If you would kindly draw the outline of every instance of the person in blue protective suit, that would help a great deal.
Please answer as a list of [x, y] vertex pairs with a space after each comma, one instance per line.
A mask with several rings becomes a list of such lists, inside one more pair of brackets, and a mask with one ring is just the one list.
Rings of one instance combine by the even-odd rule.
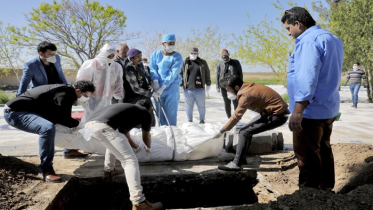
[[165, 34], [162, 38], [163, 49], [155, 51], [152, 55], [150, 61], [150, 66], [151, 79], [153, 83], [153, 96], [157, 101], [155, 104], [157, 113], [160, 113], [160, 121], [161, 125], [168, 125], [165, 117], [160, 109], [160, 105], [157, 100], [160, 99], [161, 104], [166, 114], [170, 124], [176, 126], [177, 120], [177, 116], [178, 104], [180, 97], [179, 87], [181, 83], [182, 79], [179, 74], [183, 65], [183, 59], [180, 53], [175, 51], [175, 44], [176, 38], [174, 34]]

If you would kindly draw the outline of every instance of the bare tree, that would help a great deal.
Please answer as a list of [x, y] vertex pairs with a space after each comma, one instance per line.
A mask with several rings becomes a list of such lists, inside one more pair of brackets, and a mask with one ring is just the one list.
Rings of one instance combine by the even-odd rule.
[[13, 72], [16, 76], [17, 80], [20, 81], [19, 74], [20, 69], [21, 71], [21, 66], [24, 61], [20, 58], [23, 50], [23, 47], [14, 43], [12, 40], [13, 40], [12, 36], [12, 32], [10, 31], [5, 27], [3, 27], [3, 24], [0, 20], [0, 60], [1, 72], [6, 75], [10, 74], [10, 72]]
[[62, 0], [61, 3], [54, 2], [51, 4], [45, 3], [41, 3], [39, 7], [31, 11], [26, 17], [28, 24], [27, 34], [18, 34], [19, 30], [14, 27], [9, 27], [19, 39], [20, 36], [23, 39], [18, 41], [26, 44], [35, 46], [35, 39], [39, 41], [46, 40], [56, 44], [58, 48], [58, 53], [62, 56], [68, 59], [70, 63], [78, 69], [85, 60], [94, 58], [98, 53], [100, 48], [106, 43], [116, 43], [139, 37], [141, 32], [126, 33], [124, 32], [126, 17], [123, 11], [115, 9], [111, 5], [101, 6], [98, 1], [94, 1], [90, 2], [87, 0], [83, 3], [71, 0]]

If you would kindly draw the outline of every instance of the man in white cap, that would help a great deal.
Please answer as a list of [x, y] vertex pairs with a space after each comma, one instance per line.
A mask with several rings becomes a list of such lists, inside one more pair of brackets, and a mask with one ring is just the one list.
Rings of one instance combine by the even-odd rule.
[[[117, 100], [122, 101], [124, 97], [123, 84], [123, 71], [121, 65], [114, 61], [115, 52], [115, 48], [109, 44], [105, 44], [100, 50], [100, 53], [93, 59], [85, 61], [77, 73], [77, 81], [86, 80], [93, 82], [97, 90], [92, 94], [87, 102], [82, 105], [84, 109], [84, 116], [82, 120], [83, 125], [93, 112], [109, 105], [113, 97]], [[110, 177], [121, 174], [125, 171], [122, 169], [114, 169], [116, 158], [108, 149], [106, 152], [108, 158], [105, 159], [104, 173], [104, 177]]]
[[[170, 125], [176, 126], [177, 120], [177, 116], [178, 104], [180, 97], [179, 87], [182, 80], [180, 74], [181, 69], [183, 65], [183, 59], [180, 53], [175, 51], [175, 46], [176, 38], [174, 34], [165, 34], [162, 38], [163, 49], [155, 51], [150, 59], [150, 66], [151, 79], [153, 83], [153, 89], [154, 93], [153, 96], [157, 99], [159, 98], [162, 105], [169, 121]], [[157, 101], [156, 106], [157, 113], [161, 113], [160, 119], [161, 125], [167, 125], [166, 119], [162, 112], [160, 112], [160, 105]]]

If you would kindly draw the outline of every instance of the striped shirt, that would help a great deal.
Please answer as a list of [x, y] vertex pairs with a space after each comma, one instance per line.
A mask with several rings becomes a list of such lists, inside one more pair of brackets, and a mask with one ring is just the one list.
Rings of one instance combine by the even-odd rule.
[[349, 70], [346, 81], [344, 85], [345, 85], [345, 87], [349, 80], [350, 81], [350, 85], [354, 84], [358, 84], [361, 83], [361, 79], [364, 79], [364, 83], [366, 86], [367, 82], [367, 78], [366, 78], [364, 70], [360, 69], [355, 70], [357, 71], [351, 70]]

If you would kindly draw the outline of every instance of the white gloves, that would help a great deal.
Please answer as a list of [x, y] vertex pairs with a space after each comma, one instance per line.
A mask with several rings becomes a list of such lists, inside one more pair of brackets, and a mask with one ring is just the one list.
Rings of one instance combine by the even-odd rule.
[[154, 92], [152, 96], [153, 96], [157, 101], [160, 96], [157, 92], [156, 92]]
[[221, 137], [224, 133], [222, 133], [219, 131], [215, 134], [214, 135], [213, 139], [217, 139]]
[[209, 92], [211, 88], [211, 87], [212, 86], [206, 86], [206, 90], [204, 91]]
[[139, 144], [138, 148], [133, 148], [133, 150], [135, 153], [139, 152], [141, 147], [140, 146]]
[[145, 145], [145, 149], [147, 153], [150, 153], [151, 152], [151, 148], [149, 148], [144, 144]]
[[160, 87], [158, 81], [159, 80], [153, 80], [153, 82], [152, 87], [154, 92], [158, 90]]
[[84, 128], [84, 123], [81, 122], [83, 121], [79, 121], [79, 125], [75, 128], [80, 129]]
[[145, 145], [141, 145], [139, 144], [138, 148], [132, 148], [135, 153], [138, 153], [141, 149], [145, 149], [146, 152], [149, 153], [151, 152], [151, 148], [149, 148], [144, 144]]
[[159, 97], [160, 97], [166, 87], [164, 84], [163, 86], [156, 91], [155, 90], [155, 94], [159, 95]]

